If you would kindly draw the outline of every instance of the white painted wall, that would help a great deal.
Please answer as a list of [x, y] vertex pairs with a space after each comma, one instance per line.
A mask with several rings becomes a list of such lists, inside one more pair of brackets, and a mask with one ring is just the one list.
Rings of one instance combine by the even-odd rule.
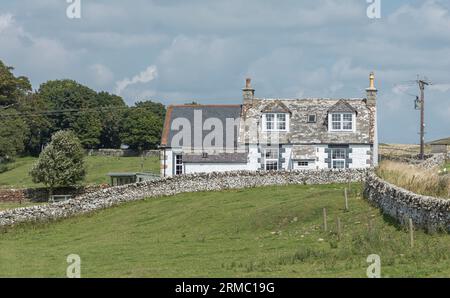
[[287, 151], [286, 152], [281, 154], [281, 158], [283, 158], [285, 159], [285, 163], [283, 165], [283, 170], [291, 170], [292, 168], [292, 162], [291, 158], [292, 152], [292, 145], [283, 145], [282, 148], [283, 148]]
[[366, 153], [371, 151], [370, 145], [351, 145], [350, 148], [352, 148], [352, 153], [349, 154], [349, 156], [352, 160], [352, 165], [351, 163], [350, 168], [366, 168], [370, 167], [370, 164], [367, 164], [367, 159], [371, 159], [371, 155]]
[[294, 161], [292, 162], [294, 171], [295, 170], [311, 170], [316, 169], [317, 166], [316, 161], [312, 160], [308, 160], [309, 163], [307, 167], [301, 166], [298, 165], [298, 161]]
[[328, 149], [328, 145], [316, 145], [316, 157], [318, 157], [318, 159], [316, 162], [316, 167], [318, 167], [320, 169], [324, 169], [328, 168], [328, 163], [325, 163], [325, 159], [328, 158], [328, 154], [324, 152], [327, 147]]
[[258, 163], [258, 159], [261, 157], [261, 153], [258, 153], [258, 146], [256, 145], [249, 145], [248, 148], [248, 160], [247, 169], [251, 171], [255, 171], [260, 169], [260, 163]]
[[232, 171], [247, 170], [248, 168], [247, 164], [236, 164], [230, 163], [232, 164], [221, 163], [223, 164], [215, 163], [203, 163], [205, 164], [197, 163], [187, 163], [183, 165], [185, 166], [185, 172], [186, 174], [197, 173], [202, 173], [221, 172]]

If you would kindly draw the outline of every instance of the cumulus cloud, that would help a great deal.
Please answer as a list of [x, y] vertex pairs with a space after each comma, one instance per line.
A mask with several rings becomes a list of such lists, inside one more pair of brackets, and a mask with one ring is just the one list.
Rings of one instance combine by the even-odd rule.
[[431, 90], [435, 90], [441, 92], [446, 92], [450, 91], [450, 83], [446, 84], [436, 84], [432, 85], [429, 87]]
[[13, 15], [9, 13], [5, 14], [0, 15], [0, 33], [6, 29], [12, 24], [13, 20]]
[[156, 78], [158, 74], [157, 67], [154, 65], [150, 65], [148, 68], [136, 75], [131, 78], [126, 78], [122, 80], [116, 82], [116, 87], [115, 92], [119, 95], [128, 87], [135, 84], [142, 83], [147, 83], [152, 81]]
[[109, 68], [104, 65], [100, 64], [94, 64], [89, 67], [89, 72], [90, 70], [92, 80], [99, 86], [104, 86], [108, 84], [113, 81], [114, 77], [113, 73]]

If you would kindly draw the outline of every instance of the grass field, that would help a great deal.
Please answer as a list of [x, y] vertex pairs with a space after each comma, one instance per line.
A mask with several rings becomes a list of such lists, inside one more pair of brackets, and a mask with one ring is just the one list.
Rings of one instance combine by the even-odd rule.
[[[17, 227], [0, 233], [0, 275], [6, 277], [64, 277], [67, 268], [66, 257], [70, 254], [78, 254], [81, 258], [81, 277], [365, 277], [367, 266], [366, 259], [369, 254], [379, 254], [381, 258], [381, 273], [383, 277], [450, 277], [450, 236], [446, 234], [430, 235], [417, 231], [415, 235], [415, 247], [410, 249], [408, 232], [394, 224], [356, 195], [361, 188], [354, 184], [349, 203], [350, 212], [343, 212], [343, 185], [309, 186], [269, 187], [235, 191], [194, 193], [130, 203], [89, 215], [41, 225]], [[322, 211], [325, 206], [328, 211], [328, 233], [322, 230]], [[338, 241], [335, 231], [337, 216], [342, 220], [342, 240]], [[368, 228], [369, 218], [372, 223], [372, 233]]]
[[[109, 183], [108, 177], [106, 176], [108, 172], [136, 172], [141, 171], [141, 165], [142, 159], [139, 157], [111, 157], [89, 156], [85, 159], [87, 170], [87, 175], [84, 184], [96, 184]], [[12, 188], [35, 187], [43, 186], [43, 185], [33, 183], [31, 178], [28, 174], [29, 171], [36, 159], [32, 157], [17, 158], [17, 160], [8, 166], [9, 170], [0, 174], [0, 188]], [[144, 171], [150, 171], [155, 173], [159, 173], [159, 157], [153, 157], [144, 159]]]

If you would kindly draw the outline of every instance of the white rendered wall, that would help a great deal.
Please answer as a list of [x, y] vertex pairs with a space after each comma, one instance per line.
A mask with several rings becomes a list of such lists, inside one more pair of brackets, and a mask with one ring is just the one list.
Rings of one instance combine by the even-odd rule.
[[370, 145], [351, 145], [350, 148], [352, 149], [352, 153], [349, 154], [349, 158], [353, 159], [351, 165], [350, 163], [350, 168], [354, 169], [361, 168], [367, 168], [371, 166], [366, 161], [371, 159], [371, 155], [370, 154], [371, 150]]
[[226, 163], [221, 164], [215, 163], [203, 163], [205, 164], [197, 163], [187, 163], [185, 164], [184, 165], [186, 174], [197, 173], [201, 173], [222, 172], [233, 171], [246, 170], [248, 169], [247, 164], [234, 164], [230, 163], [226, 164]]

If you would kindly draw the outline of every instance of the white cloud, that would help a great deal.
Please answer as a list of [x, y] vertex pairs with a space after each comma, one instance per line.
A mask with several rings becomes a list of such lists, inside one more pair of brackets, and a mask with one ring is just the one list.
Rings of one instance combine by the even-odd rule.
[[6, 29], [12, 24], [13, 20], [13, 15], [9, 13], [5, 14], [0, 15], [0, 33]]
[[91, 77], [95, 83], [99, 86], [104, 86], [112, 82], [114, 78], [114, 74], [113, 73], [109, 68], [104, 65], [100, 64], [94, 64], [89, 67], [90, 74], [91, 72]]
[[128, 87], [135, 84], [142, 83], [147, 83], [153, 81], [158, 75], [157, 67], [154, 65], [150, 65], [147, 69], [141, 72], [130, 79], [126, 78], [117, 82], [116, 83], [116, 87], [115, 92], [119, 95]]
[[441, 92], [446, 92], [450, 91], [450, 84], [437, 84], [433, 85], [429, 86], [429, 87], [431, 90], [435, 90]]

